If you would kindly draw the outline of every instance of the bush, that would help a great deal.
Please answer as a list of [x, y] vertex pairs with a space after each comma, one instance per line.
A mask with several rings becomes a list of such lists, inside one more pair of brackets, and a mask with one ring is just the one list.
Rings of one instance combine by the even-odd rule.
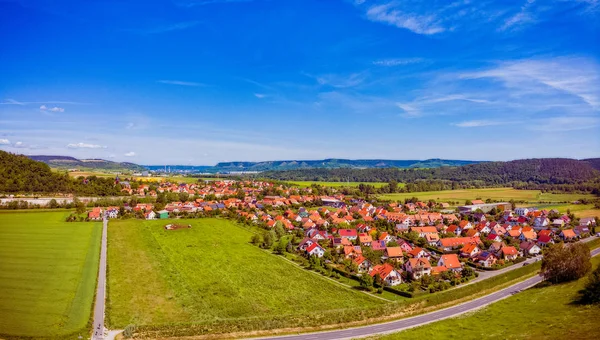
[[600, 266], [598, 266], [591, 274], [586, 285], [584, 289], [580, 291], [580, 302], [587, 304], [593, 304], [600, 303]]

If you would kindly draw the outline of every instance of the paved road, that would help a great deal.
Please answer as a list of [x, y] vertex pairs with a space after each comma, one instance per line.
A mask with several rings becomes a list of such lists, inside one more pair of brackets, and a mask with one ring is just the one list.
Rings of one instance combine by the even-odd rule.
[[[444, 309], [412, 317], [385, 323], [341, 330], [272, 337], [266, 337], [260, 339], [299, 340], [336, 340], [357, 338], [370, 336], [380, 334], [392, 333], [457, 316], [470, 311], [480, 308], [508, 297], [525, 289], [540, 283], [543, 279], [539, 276], [535, 276], [506, 288], [483, 297]], [[592, 256], [596, 256], [600, 254], [600, 247], [591, 251]]]
[[107, 235], [108, 221], [105, 216], [103, 220], [103, 225], [101, 247], [101, 253], [99, 267], [97, 290], [94, 310], [93, 333], [92, 340], [100, 340], [104, 339], [104, 319], [105, 305], [106, 283], [106, 274], [107, 252]]

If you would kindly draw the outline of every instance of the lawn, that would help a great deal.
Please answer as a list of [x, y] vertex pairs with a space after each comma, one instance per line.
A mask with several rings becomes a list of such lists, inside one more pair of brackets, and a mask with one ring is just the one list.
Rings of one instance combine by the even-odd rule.
[[[322, 186], [331, 187], [356, 187], [362, 184], [372, 185], [377, 188], [380, 188], [389, 184], [385, 182], [342, 182], [308, 181], [287, 181], [287, 183], [295, 185], [302, 188], [310, 187], [313, 184], [317, 184]], [[399, 182], [398, 187], [402, 187], [405, 185]]]
[[575, 201], [582, 198], [586, 198], [591, 199], [596, 197], [590, 194], [561, 194], [543, 193], [538, 190], [518, 190], [511, 188], [486, 188], [482, 189], [469, 189], [425, 192], [399, 193], [378, 195], [379, 199], [398, 201], [402, 201], [406, 198], [416, 197], [423, 201], [427, 201], [431, 199], [444, 202], [458, 201], [461, 205], [467, 200], [480, 199], [484, 200], [488, 199], [504, 201], [508, 201], [512, 199], [516, 201], [523, 201], [531, 203], [548, 202], [554, 202], [558, 203]]
[[532, 206], [536, 207], [540, 209], [544, 209], [548, 210], [555, 209], [563, 213], [569, 210], [577, 217], [581, 218], [586, 217], [600, 217], [600, 209], [595, 209], [593, 204], [578, 204], [565, 203], [561, 204], [520, 204], [516, 206]]
[[0, 334], [7, 336], [44, 336], [62, 338], [70, 334], [86, 336], [89, 331], [87, 327], [90, 320], [97, 275], [102, 223], [67, 223], [63, 221], [70, 212], [45, 212], [29, 211], [27, 212], [0, 212]]
[[[596, 339], [600, 338], [600, 324], [595, 316], [600, 315], [600, 306], [584, 306], [573, 303], [577, 298], [577, 293], [585, 284], [585, 278], [575, 282], [538, 288], [533, 288], [493, 304], [481, 310], [469, 313], [460, 317], [448, 319], [424, 326], [379, 338], [383, 340], [418, 339]], [[600, 258], [595, 257], [593, 262], [597, 267], [600, 263]]]
[[229, 319], [239, 319], [311, 313], [317, 311], [375, 306], [386, 302], [342, 286], [300, 268], [278, 257], [249, 244], [252, 233], [225, 219], [195, 219], [177, 221], [181, 224], [192, 224], [192, 229], [164, 230], [165, 221], [145, 221], [135, 220], [113, 221], [109, 222], [109, 299], [107, 313], [110, 328], [121, 328], [129, 324], [144, 325], [164, 325], [178, 323], [202, 322]]

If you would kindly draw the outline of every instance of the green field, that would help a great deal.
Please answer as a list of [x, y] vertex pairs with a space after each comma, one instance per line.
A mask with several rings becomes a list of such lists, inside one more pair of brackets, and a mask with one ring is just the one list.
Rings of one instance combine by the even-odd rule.
[[182, 224], [192, 224], [192, 229], [164, 230], [165, 221], [145, 221], [135, 220], [111, 221], [109, 225], [109, 300], [107, 310], [109, 328], [121, 328], [129, 324], [144, 325], [160, 325], [221, 320], [288, 315], [327, 310], [375, 306], [386, 302], [356, 291], [345, 288], [324, 278], [308, 272], [280, 258], [249, 244], [251, 232], [223, 219], [178, 220]]
[[[380, 188], [389, 184], [385, 182], [337, 182], [315, 181], [286, 181], [287, 183], [295, 185], [302, 188], [310, 187], [313, 184], [317, 184], [322, 186], [331, 187], [356, 187], [361, 184], [365, 184], [372, 185], [377, 188]], [[402, 187], [405, 185], [399, 182], [398, 187]]]
[[87, 338], [97, 275], [102, 223], [67, 223], [63, 221], [69, 213], [65, 211], [55, 212], [10, 212], [2, 211], [0, 215], [0, 334], [7, 336], [44, 336], [62, 338], [69, 334], [81, 335]]
[[[600, 339], [600, 324], [597, 317], [600, 313], [600, 306], [584, 306], [574, 303], [577, 299], [578, 290], [582, 289], [585, 284], [585, 278], [575, 282], [539, 288], [532, 288], [491, 305], [481, 310], [406, 331], [379, 338], [383, 340], [418, 339]], [[595, 257], [593, 262], [597, 267], [600, 263], [600, 258]]]
[[575, 201], [582, 198], [592, 199], [597, 197], [590, 194], [561, 194], [543, 193], [538, 190], [518, 190], [511, 188], [486, 188], [482, 189], [469, 189], [425, 192], [399, 193], [378, 195], [380, 199], [396, 201], [402, 201], [406, 198], [416, 197], [423, 201], [427, 201], [431, 199], [442, 202], [457, 201], [463, 205], [465, 200], [481, 199], [484, 200], [488, 199], [506, 201], [513, 199], [516, 201], [525, 201], [530, 203], [549, 202], [554, 202], [558, 203]]

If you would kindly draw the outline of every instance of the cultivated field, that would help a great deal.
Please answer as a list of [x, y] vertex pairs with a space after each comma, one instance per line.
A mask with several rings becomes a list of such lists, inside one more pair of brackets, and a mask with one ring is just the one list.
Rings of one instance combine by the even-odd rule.
[[[309, 187], [313, 184], [317, 184], [322, 186], [331, 187], [344, 187], [342, 186], [351, 187], [356, 187], [361, 184], [365, 184], [372, 185], [377, 188], [382, 187], [389, 184], [385, 182], [336, 182], [314, 181], [286, 181], [286, 182], [297, 186], [303, 188]], [[405, 185], [399, 182], [398, 187], [402, 187]]]
[[506, 201], [513, 199], [516, 201], [523, 201], [531, 203], [548, 202], [554, 202], [558, 203], [575, 201], [582, 198], [587, 198], [592, 199], [596, 197], [590, 194], [561, 194], [543, 193], [538, 190], [518, 190], [511, 188], [485, 188], [483, 189], [471, 189], [455, 190], [407, 193], [399, 193], [378, 195], [379, 199], [402, 201], [406, 198], [416, 197], [423, 201], [432, 199], [437, 201], [446, 202], [457, 201], [463, 204], [465, 200], [481, 199], [484, 200], [488, 199]]
[[251, 232], [223, 219], [180, 220], [179, 224], [192, 224], [192, 229], [164, 230], [165, 221], [142, 221], [138, 220], [110, 221], [109, 226], [109, 299], [107, 313], [110, 328], [122, 328], [129, 324], [144, 325], [159, 325], [217, 320], [275, 316], [327, 310], [375, 306], [386, 302], [346, 288], [310, 273], [278, 257], [249, 244]]
[[70, 334], [70, 338], [76, 338], [79, 334], [87, 338], [98, 268], [100, 245], [101, 223], [67, 223], [63, 221], [69, 213], [65, 211], [55, 212], [13, 212], [1, 211], [0, 216], [0, 334], [7, 336], [42, 336], [65, 338]]
[[[453, 318], [380, 338], [382, 340], [419, 339], [446, 339], [450, 338], [471, 339], [598, 339], [600, 335], [600, 326], [596, 316], [600, 314], [600, 306], [584, 306], [572, 303], [577, 300], [577, 292], [585, 286], [586, 278], [574, 282], [540, 288], [533, 288], [491, 305], [482, 310], [467, 314], [463, 317]], [[600, 265], [600, 258], [593, 258], [594, 267]]]

